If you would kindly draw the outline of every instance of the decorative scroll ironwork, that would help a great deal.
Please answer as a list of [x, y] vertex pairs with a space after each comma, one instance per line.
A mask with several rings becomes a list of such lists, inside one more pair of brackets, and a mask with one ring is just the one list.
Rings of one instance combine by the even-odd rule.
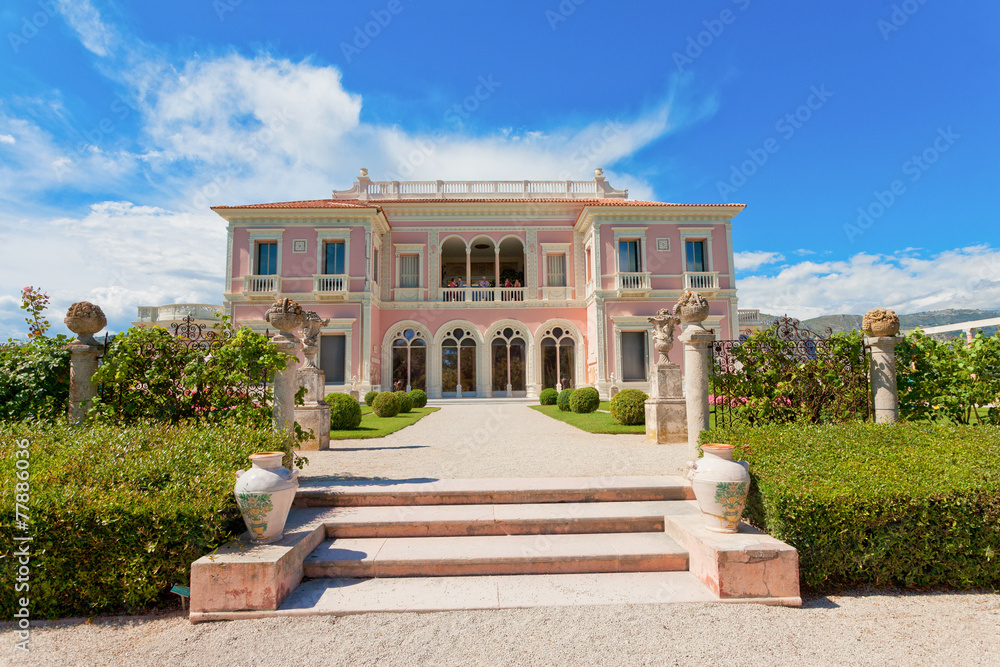
[[804, 327], [795, 318], [781, 317], [768, 329], [737, 341], [714, 341], [710, 363], [710, 410], [717, 428], [740, 424], [769, 423], [803, 420], [811, 422], [837, 422], [855, 419], [870, 419], [872, 412], [869, 378], [869, 351], [861, 336], [834, 336], [830, 328], [823, 335]]
[[195, 349], [210, 350], [213, 345], [220, 341], [220, 337], [219, 333], [211, 329], [206, 330], [206, 324], [195, 323], [194, 318], [189, 314], [180, 322], [170, 325], [173, 336], [181, 341], [189, 349]]

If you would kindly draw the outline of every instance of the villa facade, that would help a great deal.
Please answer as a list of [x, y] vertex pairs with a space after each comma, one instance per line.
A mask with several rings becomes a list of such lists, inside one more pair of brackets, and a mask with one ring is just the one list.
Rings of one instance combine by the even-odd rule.
[[[323, 329], [318, 360], [332, 389], [391, 389], [395, 384], [425, 389], [430, 397], [536, 396], [544, 387], [595, 386], [606, 398], [612, 385], [649, 390], [649, 366], [654, 357], [649, 316], [673, 304], [686, 289], [706, 295], [712, 307], [707, 324], [722, 339], [737, 339], [740, 331], [730, 226], [743, 204], [695, 205], [629, 200], [626, 191], [612, 189], [598, 169], [593, 181], [376, 182], [363, 171], [351, 190], [334, 192], [330, 199], [212, 208], [229, 223], [224, 309], [237, 323], [265, 330], [264, 313], [277, 298], [289, 297], [329, 321]], [[679, 344], [671, 353], [672, 361], [683, 363]]]

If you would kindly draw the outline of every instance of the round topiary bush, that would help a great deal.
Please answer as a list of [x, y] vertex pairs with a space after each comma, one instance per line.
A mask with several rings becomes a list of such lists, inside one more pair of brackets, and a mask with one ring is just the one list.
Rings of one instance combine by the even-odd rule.
[[373, 390], [366, 393], [365, 398], [365, 403], [367, 407], [372, 407], [375, 399], [379, 394], [379, 392]]
[[560, 411], [570, 411], [570, 400], [574, 392], [573, 388], [568, 388], [561, 391], [558, 395], [557, 401], [556, 403]]
[[558, 398], [558, 392], [553, 388], [547, 388], [542, 391], [539, 396], [539, 401], [541, 405], [555, 405]]
[[357, 428], [362, 418], [360, 403], [350, 395], [342, 393], [333, 393], [325, 396], [325, 401], [330, 407], [330, 430], [347, 430]]
[[418, 389], [414, 389], [409, 392], [410, 399], [412, 399], [414, 408], [422, 408], [426, 406], [428, 398], [425, 391]]
[[583, 387], [573, 392], [570, 398], [569, 405], [571, 410], [575, 413], [592, 413], [597, 409], [600, 403], [600, 398], [599, 393], [596, 388], [590, 387]]
[[414, 406], [413, 398], [405, 391], [392, 392], [397, 396], [399, 403], [399, 413], [410, 413]]
[[398, 396], [393, 392], [381, 392], [374, 400], [372, 406], [373, 412], [378, 416], [384, 418], [393, 417], [400, 413], [400, 402]]
[[617, 393], [610, 403], [610, 412], [612, 416], [619, 424], [628, 425], [639, 425], [645, 423], [645, 412], [644, 403], [648, 397], [645, 393], [637, 389], [624, 389]]

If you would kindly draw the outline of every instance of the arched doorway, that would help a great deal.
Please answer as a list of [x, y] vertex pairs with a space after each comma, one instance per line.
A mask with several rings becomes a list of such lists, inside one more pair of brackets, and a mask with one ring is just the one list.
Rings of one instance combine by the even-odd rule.
[[526, 395], [526, 341], [523, 335], [512, 327], [507, 327], [497, 331], [491, 342], [492, 392], [494, 396], [502, 394], [508, 397]]
[[427, 342], [423, 333], [411, 328], [407, 328], [398, 332], [392, 342], [392, 387], [396, 386], [398, 382], [402, 382], [408, 392], [413, 389], [420, 389], [426, 391]]
[[467, 326], [456, 326], [447, 332], [441, 343], [442, 365], [442, 395], [448, 397], [460, 397], [471, 395], [476, 396], [476, 341], [472, 329]]
[[576, 342], [573, 336], [569, 330], [560, 326], [554, 326], [545, 330], [541, 337], [540, 345], [542, 372], [542, 388], [553, 388], [560, 390], [575, 386]]

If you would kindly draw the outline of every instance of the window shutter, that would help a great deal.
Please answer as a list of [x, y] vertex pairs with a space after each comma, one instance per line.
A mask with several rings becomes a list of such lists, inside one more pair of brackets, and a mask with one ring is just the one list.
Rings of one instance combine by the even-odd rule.
[[400, 271], [401, 273], [400, 286], [406, 288], [419, 287], [419, 255], [400, 255]]
[[547, 270], [548, 286], [553, 287], [562, 287], [566, 286], [565, 254], [549, 254], [547, 257]]

